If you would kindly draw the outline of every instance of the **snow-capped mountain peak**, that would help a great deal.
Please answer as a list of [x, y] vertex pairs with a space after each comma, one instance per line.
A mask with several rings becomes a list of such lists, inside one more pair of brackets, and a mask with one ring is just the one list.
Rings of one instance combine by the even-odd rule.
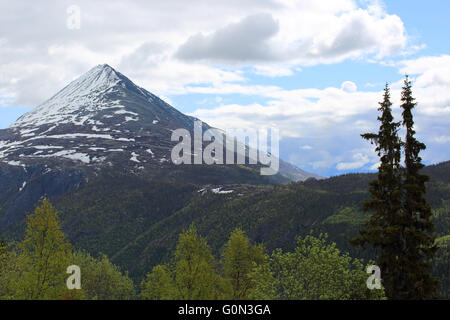
[[39, 106], [31, 112], [24, 115], [11, 125], [11, 128], [16, 127], [38, 126], [43, 124], [56, 123], [66, 123], [70, 122], [77, 123], [77, 116], [80, 112], [87, 111], [94, 112], [106, 107], [112, 107], [115, 105], [110, 103], [106, 104], [101, 101], [105, 93], [113, 92], [115, 87], [126, 78], [117, 72], [107, 64], [103, 64], [93, 68], [86, 73], [70, 83], [51, 98]]
[[95, 67], [69, 84], [48, 100], [20, 118], [6, 130], [0, 130], [0, 162], [21, 165], [30, 161], [40, 161], [44, 158], [64, 158], [86, 164], [99, 163], [113, 164], [119, 158], [120, 164], [124, 161], [132, 166], [141, 166], [149, 161], [159, 164], [170, 158], [171, 131], [178, 128], [192, 128], [194, 119], [181, 113], [151, 93], [136, 85], [126, 77], [108, 65], [104, 64]]
[[110, 88], [117, 84], [120, 80], [120, 76], [113, 68], [106, 64], [102, 64], [95, 67], [77, 79], [72, 82], [53, 97], [50, 99], [72, 99], [78, 97], [87, 95], [93, 93], [98, 93], [102, 91]]
[[[87, 168], [102, 166], [116, 166], [123, 169], [155, 171], [163, 166], [173, 168], [170, 160], [172, 147], [177, 143], [171, 140], [171, 132], [181, 127], [193, 132], [195, 118], [185, 115], [146, 90], [136, 85], [129, 79], [106, 64], [95, 67], [69, 84], [48, 100], [20, 118], [8, 128], [0, 131], [0, 169], [2, 163], [21, 167], [25, 170], [36, 165], [41, 167], [80, 166]], [[287, 175], [295, 179], [302, 179], [307, 176], [291, 167], [287, 167], [281, 161], [280, 170], [286, 167]], [[210, 128], [207, 124], [203, 124], [204, 129]]]

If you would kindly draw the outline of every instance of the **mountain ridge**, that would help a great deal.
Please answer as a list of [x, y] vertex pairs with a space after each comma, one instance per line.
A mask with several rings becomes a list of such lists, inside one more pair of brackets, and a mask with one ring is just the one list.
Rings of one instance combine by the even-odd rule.
[[[22, 116], [8, 128], [0, 130], [0, 177], [2, 184], [0, 199], [0, 229], [11, 223], [19, 223], [42, 196], [59, 196], [73, 192], [107, 169], [138, 175], [148, 176], [156, 180], [164, 178], [176, 180], [180, 183], [195, 183], [217, 185], [232, 183], [287, 183], [291, 180], [303, 180], [311, 176], [317, 177], [280, 160], [281, 169], [288, 168], [286, 176], [280, 174], [267, 177], [260, 176], [257, 166], [251, 165], [244, 167], [240, 165], [177, 165], [170, 163], [171, 150], [175, 143], [170, 139], [172, 131], [179, 128], [185, 128], [192, 132], [196, 118], [185, 115], [148, 91], [136, 85], [128, 78], [108, 65], [104, 64], [95, 67], [71, 82], [46, 101], [30, 112]], [[204, 130], [211, 128], [207, 124], [203, 123]]]
[[[84, 164], [115, 163], [113, 153], [122, 151], [128, 153], [128, 166], [146, 167], [147, 162], [169, 162], [171, 147], [175, 144], [170, 141], [170, 135], [173, 130], [183, 128], [192, 131], [196, 118], [185, 115], [145, 89], [138, 86], [125, 76], [108, 65], [104, 64], [95, 67], [66, 86], [49, 99], [30, 112], [22, 116], [8, 128], [0, 131], [0, 158], [12, 165], [21, 165], [25, 161], [41, 158], [51, 158], [56, 157], [83, 162]], [[306, 172], [281, 160], [281, 174], [291, 180], [298, 181], [312, 177], [320, 179], [320, 176]], [[203, 122], [204, 130], [212, 128]], [[75, 143], [70, 144], [70, 139], [76, 139]], [[119, 164], [124, 165], [124, 158]]]

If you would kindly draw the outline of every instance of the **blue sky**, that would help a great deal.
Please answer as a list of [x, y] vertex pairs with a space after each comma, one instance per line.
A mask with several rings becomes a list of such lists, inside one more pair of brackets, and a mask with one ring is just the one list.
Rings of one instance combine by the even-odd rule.
[[[419, 105], [416, 111], [417, 135], [429, 146], [422, 158], [428, 164], [450, 160], [450, 45], [448, 41], [450, 1], [386, 1], [324, 0], [319, 2], [282, 0], [215, 1], [214, 5], [198, 0], [193, 1], [190, 6], [173, 0], [168, 0], [163, 4], [156, 2], [133, 2], [124, 13], [124, 4], [119, 2], [105, 8], [104, 2], [77, 1], [80, 18], [79, 28], [69, 28], [67, 24], [69, 1], [61, 1], [56, 5], [48, 0], [23, 14], [24, 0], [13, 5], [0, 0], [0, 10], [5, 13], [0, 20], [0, 128], [5, 128], [21, 115], [50, 97], [71, 80], [98, 64], [108, 63], [141, 86], [165, 99], [182, 112], [193, 115], [219, 128], [276, 126], [281, 130], [280, 157], [302, 168], [326, 176], [373, 170], [378, 161], [371, 147], [358, 136], [361, 132], [377, 130], [376, 109], [386, 82], [391, 84], [395, 115], [399, 115], [398, 102], [403, 74], [411, 74]], [[7, 16], [19, 16], [15, 29], [11, 27]]]

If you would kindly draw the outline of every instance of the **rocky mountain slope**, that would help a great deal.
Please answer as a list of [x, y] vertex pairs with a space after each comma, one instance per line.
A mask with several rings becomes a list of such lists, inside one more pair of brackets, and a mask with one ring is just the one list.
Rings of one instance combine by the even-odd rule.
[[[170, 160], [171, 149], [177, 143], [171, 141], [171, 134], [174, 129], [183, 128], [192, 133], [195, 119], [183, 114], [146, 90], [137, 86], [126, 77], [107, 65], [98, 65], [65, 87], [47, 101], [20, 118], [8, 128], [0, 131], [0, 231], [10, 224], [20, 223], [23, 219], [26, 211], [31, 211], [36, 202], [43, 196], [61, 196], [72, 192], [107, 169], [118, 172], [147, 176], [156, 181], [162, 177], [175, 179], [180, 183], [204, 183], [209, 184], [246, 183], [284, 183], [294, 180], [303, 180], [309, 177], [318, 177], [282, 161], [280, 163], [280, 174], [268, 177], [259, 176], [258, 166], [224, 165], [176, 166]], [[210, 128], [207, 124], [203, 124], [203, 130]]]

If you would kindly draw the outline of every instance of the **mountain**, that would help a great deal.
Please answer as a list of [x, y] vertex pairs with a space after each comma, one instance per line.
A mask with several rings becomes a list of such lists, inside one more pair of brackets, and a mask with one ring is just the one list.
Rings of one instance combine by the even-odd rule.
[[[192, 135], [195, 118], [185, 115], [146, 90], [136, 85], [121, 73], [105, 64], [95, 67], [65, 87], [47, 101], [21, 117], [8, 128], [0, 131], [0, 178], [2, 182], [0, 189], [0, 231], [10, 224], [20, 223], [23, 219], [26, 211], [31, 211], [38, 200], [44, 195], [52, 197], [69, 194], [105, 171], [126, 173], [135, 176], [145, 176], [154, 183], [164, 179], [171, 179], [180, 183], [187, 183], [221, 185], [232, 183], [254, 183], [259, 184], [276, 183], [303, 180], [309, 177], [321, 178], [280, 160], [280, 174], [273, 176], [261, 177], [257, 165], [182, 165], [176, 166], [170, 160], [171, 151], [176, 142], [171, 141], [172, 130], [185, 127]], [[203, 130], [210, 129], [208, 125], [204, 123]]]
[[318, 180], [321, 180], [325, 178], [321, 176], [316, 174], [305, 171], [289, 163], [284, 161], [280, 161], [280, 167], [279, 169], [281, 174], [295, 182], [304, 181], [311, 178]]
[[50, 99], [20, 118], [7, 129], [0, 132], [0, 156], [10, 165], [19, 165], [38, 162], [44, 158], [70, 159], [88, 165], [115, 163], [127, 166], [146, 167], [146, 163], [168, 162], [171, 148], [170, 137], [171, 131], [180, 128], [192, 129], [195, 119], [183, 114], [146, 90], [135, 85], [127, 78], [107, 65], [99, 65], [65, 87]]
[[[121, 166], [145, 169], [150, 165], [170, 165], [170, 152], [174, 144], [170, 139], [172, 131], [179, 128], [184, 128], [192, 132], [195, 118], [183, 114], [146, 90], [137, 86], [122, 74], [105, 64], [97, 66], [68, 85], [51, 98], [32, 111], [22, 116], [6, 130], [0, 130], [0, 158], [3, 162], [17, 166], [24, 166], [35, 163], [42, 163], [41, 159], [69, 159], [87, 165], [105, 164], [109, 165], [120, 164]], [[296, 181], [310, 177], [321, 178], [316, 175], [308, 173], [290, 164], [282, 162], [281, 174]], [[207, 124], [203, 124], [203, 130], [210, 128]]]

